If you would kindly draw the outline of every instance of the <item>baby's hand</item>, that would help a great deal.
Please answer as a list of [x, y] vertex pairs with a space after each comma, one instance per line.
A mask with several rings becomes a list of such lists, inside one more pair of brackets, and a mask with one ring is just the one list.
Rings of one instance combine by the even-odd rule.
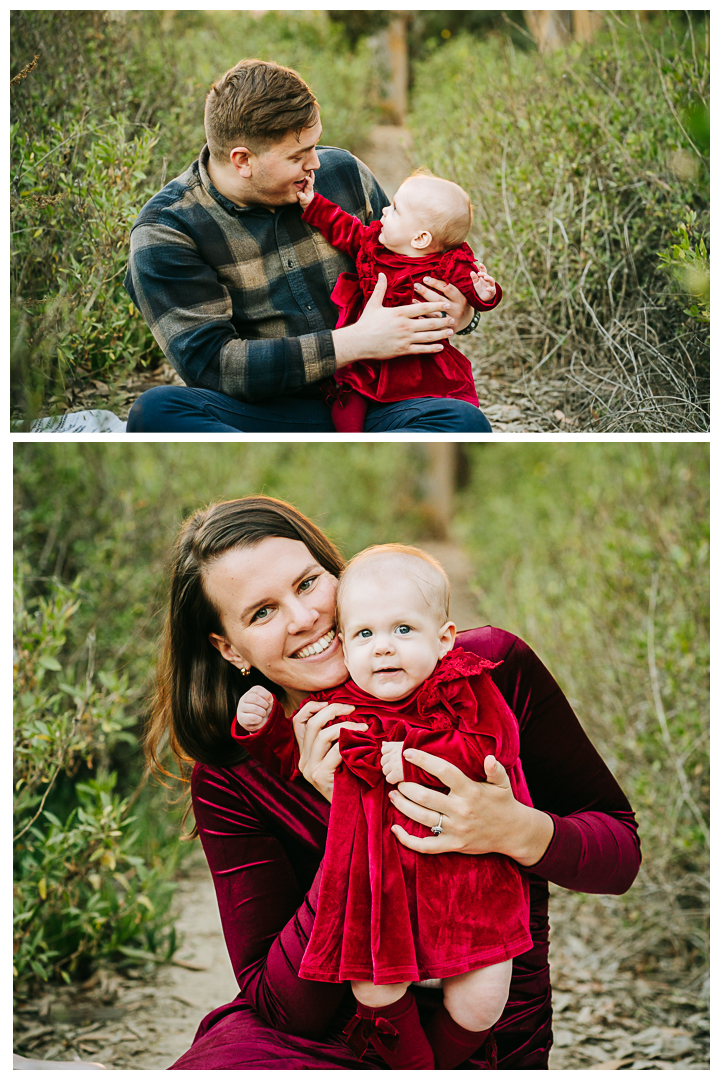
[[241, 697], [238, 704], [236, 717], [239, 725], [247, 732], [253, 733], [261, 729], [267, 721], [273, 708], [273, 698], [271, 693], [265, 688], [261, 686], [254, 686]]
[[484, 266], [480, 263], [479, 268], [479, 272], [471, 271], [471, 276], [477, 296], [484, 302], [489, 302], [494, 299], [496, 292], [496, 285], [495, 281], [487, 272]]
[[402, 741], [382, 742], [381, 767], [388, 784], [396, 784], [402, 782], [404, 777], [403, 768], [402, 749], [404, 745]]
[[309, 206], [314, 196], [314, 172], [311, 172], [306, 180], [304, 189], [298, 191], [298, 200], [303, 210]]

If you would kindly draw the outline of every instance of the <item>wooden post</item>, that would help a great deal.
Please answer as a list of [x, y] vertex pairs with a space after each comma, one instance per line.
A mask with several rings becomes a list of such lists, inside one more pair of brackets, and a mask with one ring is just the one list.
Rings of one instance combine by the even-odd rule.
[[383, 81], [381, 91], [381, 105], [386, 115], [387, 122], [397, 125], [403, 125], [407, 114], [409, 70], [408, 66], [407, 27], [409, 13], [398, 11], [388, 25], [375, 36], [377, 55], [383, 75]]
[[577, 41], [588, 42], [593, 39], [603, 20], [602, 12], [594, 10], [535, 10], [524, 11], [525, 21], [541, 53], [553, 51], [567, 44], [573, 36]]
[[572, 11], [573, 35], [577, 41], [588, 42], [592, 41], [595, 35], [602, 25], [603, 19], [602, 11], [591, 10], [583, 11]]

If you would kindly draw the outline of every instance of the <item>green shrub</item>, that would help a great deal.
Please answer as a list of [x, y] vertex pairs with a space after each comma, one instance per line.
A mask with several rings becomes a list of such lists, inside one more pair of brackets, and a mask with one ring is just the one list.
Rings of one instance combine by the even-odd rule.
[[472, 553], [480, 618], [520, 634], [540, 655], [568, 695], [582, 723], [625, 790], [637, 813], [645, 861], [637, 885], [619, 904], [635, 935], [626, 948], [660, 959], [670, 954], [687, 960], [707, 955], [709, 772], [709, 456], [705, 444], [622, 444], [495, 446], [491, 462], [473, 450], [472, 484], [459, 514], [459, 527]]
[[351, 53], [341, 30], [321, 12], [269, 12], [258, 18], [247, 12], [89, 12], [17, 11], [11, 19], [12, 58], [19, 75], [39, 55], [37, 64], [12, 86], [11, 173], [12, 417], [27, 426], [42, 412], [66, 412], [70, 385], [99, 392], [104, 407], [115, 408], [113, 383], [133, 369], [159, 366], [163, 356], [123, 287], [130, 228], [142, 205], [168, 180], [186, 170], [204, 144], [203, 103], [212, 81], [243, 57], [253, 55], [291, 65], [308, 81], [322, 104], [323, 142], [357, 150], [375, 117], [369, 95], [374, 76], [366, 44]]
[[136, 750], [135, 718], [124, 710], [128, 700], [126, 678], [107, 666], [95, 673], [94, 634], [88, 636], [84, 655], [69, 651], [71, 624], [80, 606], [80, 583], [51, 582], [44, 597], [27, 599], [27, 566], [16, 567], [15, 599], [14, 856], [14, 971], [18, 993], [29, 994], [35, 981], [86, 973], [88, 966], [101, 958], [117, 962], [127, 958], [161, 961], [173, 955], [176, 938], [167, 912], [174, 887], [169, 879], [177, 859], [166, 844], [165, 859], [149, 865], [142, 852], [129, 810], [134, 798], [121, 798], [116, 792], [117, 776], [106, 767], [121, 742]]
[[672, 285], [657, 256], [690, 210], [698, 237], [707, 240], [709, 205], [709, 155], [701, 139], [687, 134], [708, 100], [708, 25], [661, 12], [645, 25], [625, 13], [606, 15], [606, 28], [593, 45], [574, 45], [549, 55], [518, 51], [504, 38], [480, 42], [466, 36], [451, 42], [415, 68], [412, 123], [418, 161], [465, 186], [477, 207], [473, 247], [504, 287], [503, 305], [483, 323], [482, 353], [490, 366], [531, 382], [537, 371], [565, 379], [568, 414], [583, 428], [601, 431], [679, 431], [708, 429], [708, 328]]

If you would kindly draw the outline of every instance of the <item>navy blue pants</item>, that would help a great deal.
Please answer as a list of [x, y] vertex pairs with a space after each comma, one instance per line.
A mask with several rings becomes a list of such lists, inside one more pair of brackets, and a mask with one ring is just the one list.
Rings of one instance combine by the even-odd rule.
[[[144, 392], [130, 409], [127, 428], [128, 433], [281, 432], [334, 432], [329, 409], [322, 401], [287, 397], [254, 404], [241, 402], [215, 391], [177, 386], [160, 386]], [[370, 403], [365, 420], [365, 432], [415, 431], [434, 432], [491, 432], [491, 426], [482, 411], [467, 402], [451, 399], [421, 398], [388, 404]]]

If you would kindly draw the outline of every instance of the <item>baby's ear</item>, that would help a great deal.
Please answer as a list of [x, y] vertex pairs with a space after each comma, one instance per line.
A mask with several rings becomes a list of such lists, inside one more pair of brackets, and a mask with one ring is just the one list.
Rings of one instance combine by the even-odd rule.
[[454, 646], [456, 634], [456, 628], [455, 623], [448, 622], [439, 629], [440, 651], [439, 659], [442, 659]]
[[410, 242], [410, 246], [411, 246], [418, 250], [427, 250], [431, 248], [433, 244], [433, 238], [431, 233], [427, 230], [421, 230]]

